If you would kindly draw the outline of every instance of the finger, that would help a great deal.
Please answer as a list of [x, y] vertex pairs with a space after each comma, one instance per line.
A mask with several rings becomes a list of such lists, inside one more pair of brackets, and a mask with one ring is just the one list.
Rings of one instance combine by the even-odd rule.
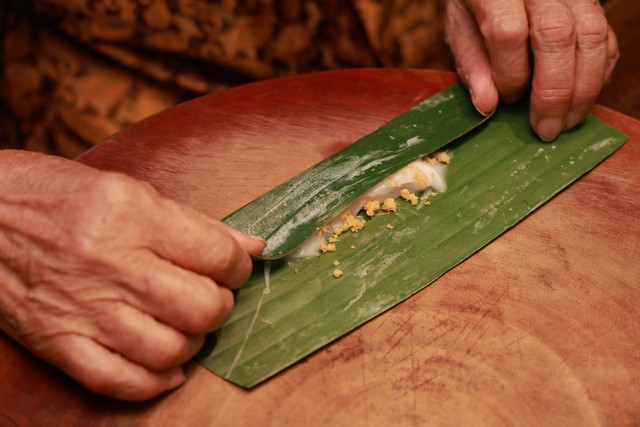
[[[154, 229], [159, 231], [151, 237], [153, 250], [160, 256], [184, 268], [211, 277], [220, 285], [235, 289], [244, 284], [251, 274], [252, 264], [248, 251], [229, 233], [228, 228], [221, 223], [185, 206], [173, 202], [167, 199], [161, 199], [161, 213], [153, 217]], [[256, 239], [256, 246], [261, 242]]]
[[467, 1], [472, 10], [483, 38], [490, 61], [493, 79], [502, 100], [508, 103], [517, 101], [527, 92], [530, 82], [529, 45], [528, 46], [529, 28], [527, 14], [522, 0], [495, 0], [491, 2], [472, 0]]
[[446, 37], [456, 62], [457, 72], [462, 82], [470, 91], [473, 104], [479, 112], [485, 115], [490, 114], [497, 106], [499, 99], [498, 91], [493, 80], [489, 58], [480, 33], [475, 21], [464, 4], [462, 0], [451, 0], [447, 5], [447, 14]]
[[605, 74], [605, 83], [609, 83], [611, 80], [613, 71], [615, 67], [620, 56], [619, 48], [616, 35], [612, 28], [609, 25], [608, 29], [607, 50], [607, 62]]
[[129, 260], [124, 273], [129, 279], [129, 285], [124, 287], [128, 293], [126, 297], [127, 302], [170, 326], [188, 334], [197, 335], [212, 332], [220, 328], [229, 317], [234, 305], [234, 295], [228, 288], [219, 286], [211, 279], [178, 267], [167, 261], [157, 258], [153, 253], [142, 253], [138, 258]]
[[607, 50], [609, 30], [606, 19], [599, 5], [590, 0], [574, 0], [569, 3], [576, 23], [576, 52], [574, 92], [564, 126], [564, 130], [570, 129], [582, 122], [597, 98], [605, 82], [607, 67]]
[[249, 235], [221, 222], [220, 221], [219, 225], [225, 228], [230, 234], [240, 245], [249, 254], [257, 257], [261, 255], [264, 250], [266, 243], [264, 239]]
[[89, 338], [78, 335], [65, 335], [58, 338], [57, 346], [60, 350], [55, 354], [45, 358], [92, 391], [101, 394], [124, 400], [137, 401], [147, 400], [180, 385], [186, 380], [182, 369], [178, 367], [162, 371], [153, 371], [136, 364], [115, 353], [110, 351]]
[[188, 336], [158, 321], [152, 317], [136, 308], [121, 303], [116, 309], [111, 308], [108, 313], [99, 313], [93, 316], [96, 327], [92, 338], [105, 347], [111, 349], [137, 364], [155, 371], [162, 371], [179, 366], [187, 361], [198, 352], [204, 341], [204, 335]]
[[575, 51], [576, 37], [574, 18], [565, 1], [549, 0], [532, 0], [527, 3], [527, 13], [529, 17], [531, 30], [531, 46], [534, 57], [534, 68], [531, 99], [531, 108], [530, 119], [532, 127], [543, 141], [551, 141], [557, 137], [564, 127], [565, 120], [572, 98], [574, 88], [576, 55]]

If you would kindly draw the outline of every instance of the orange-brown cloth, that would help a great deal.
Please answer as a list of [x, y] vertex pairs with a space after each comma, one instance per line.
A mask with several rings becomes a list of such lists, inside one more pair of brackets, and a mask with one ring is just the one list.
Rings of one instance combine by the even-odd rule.
[[310, 71], [362, 67], [403, 67], [452, 69], [453, 63], [443, 36], [444, 0], [88, 0], [0, 0], [0, 97], [0, 148], [16, 147], [73, 157], [117, 131], [152, 114], [190, 98], [250, 81]]

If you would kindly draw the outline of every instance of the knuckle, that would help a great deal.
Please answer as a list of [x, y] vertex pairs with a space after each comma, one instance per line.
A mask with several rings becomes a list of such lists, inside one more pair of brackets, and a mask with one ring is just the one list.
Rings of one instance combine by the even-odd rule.
[[102, 173], [95, 179], [90, 193], [86, 196], [85, 209], [79, 210], [75, 221], [65, 238], [69, 239], [67, 246], [73, 254], [82, 258], [93, 259], [101, 256], [104, 252], [105, 245], [112, 244], [114, 233], [130, 225], [132, 216], [145, 205], [144, 200], [149, 195], [145, 188], [129, 177], [116, 173]]
[[497, 45], [501, 45], [507, 47], [520, 45], [525, 43], [529, 36], [528, 31], [529, 33], [528, 25], [524, 22], [512, 19], [508, 16], [499, 15], [494, 17], [485, 24], [481, 30], [485, 38], [491, 41]]
[[104, 173], [98, 178], [94, 184], [95, 191], [94, 194], [102, 200], [109, 204], [118, 205], [123, 201], [127, 201], [131, 198], [130, 194], [132, 190], [131, 179], [123, 175], [115, 173]]
[[605, 16], [600, 13], [595, 12], [582, 15], [581, 18], [577, 23], [577, 40], [579, 45], [601, 45], [607, 42], [608, 36], [608, 24]]
[[545, 105], [549, 107], [561, 107], [567, 105], [571, 101], [572, 97], [572, 90], [567, 88], [548, 88], [546, 89], [541, 89], [536, 91], [536, 96], [542, 105]]
[[539, 47], [552, 47], [556, 46], [560, 48], [566, 48], [575, 44], [576, 30], [573, 17], [568, 10], [562, 9], [555, 9], [540, 14], [542, 19], [535, 21], [531, 30], [531, 40]]

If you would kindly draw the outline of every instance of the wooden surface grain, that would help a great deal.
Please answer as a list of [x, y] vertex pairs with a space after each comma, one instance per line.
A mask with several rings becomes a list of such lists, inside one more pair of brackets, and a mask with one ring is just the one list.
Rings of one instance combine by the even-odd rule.
[[[40, 362], [3, 335], [0, 339], [0, 425], [191, 426], [284, 426], [474, 425], [497, 426], [634, 426], [640, 424], [640, 202], [640, 122], [606, 108], [596, 107], [593, 113], [630, 136], [630, 141], [604, 162], [509, 231], [423, 291], [249, 392], [238, 388], [194, 364], [188, 365], [188, 382], [178, 390], [145, 404], [129, 404], [91, 395], [60, 373]], [[79, 160], [103, 169], [118, 170], [151, 182], [161, 193], [219, 218], [367, 133], [420, 100], [454, 82], [455, 76], [449, 73], [401, 70], [352, 70], [305, 75], [249, 85], [201, 98], [150, 118], [116, 135]]]

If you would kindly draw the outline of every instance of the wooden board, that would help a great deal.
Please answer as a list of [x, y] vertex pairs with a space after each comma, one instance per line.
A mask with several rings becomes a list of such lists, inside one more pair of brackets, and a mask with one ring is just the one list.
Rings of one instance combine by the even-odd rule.
[[[630, 136], [630, 141], [610, 158], [507, 233], [418, 294], [250, 392], [227, 383], [195, 364], [188, 365], [189, 380], [181, 389], [146, 404], [126, 404], [94, 396], [25, 352], [4, 335], [0, 339], [0, 426], [13, 420], [18, 425], [213, 425], [244, 426], [267, 425], [516, 425], [637, 425], [640, 421], [640, 238], [640, 147], [640, 122], [599, 106], [593, 113]], [[250, 85], [198, 99], [143, 121], [109, 139], [80, 160], [100, 168], [124, 171], [152, 183], [161, 193], [219, 218], [365, 134], [412, 105], [455, 81], [454, 74], [425, 71], [357, 70], [304, 75]]]

